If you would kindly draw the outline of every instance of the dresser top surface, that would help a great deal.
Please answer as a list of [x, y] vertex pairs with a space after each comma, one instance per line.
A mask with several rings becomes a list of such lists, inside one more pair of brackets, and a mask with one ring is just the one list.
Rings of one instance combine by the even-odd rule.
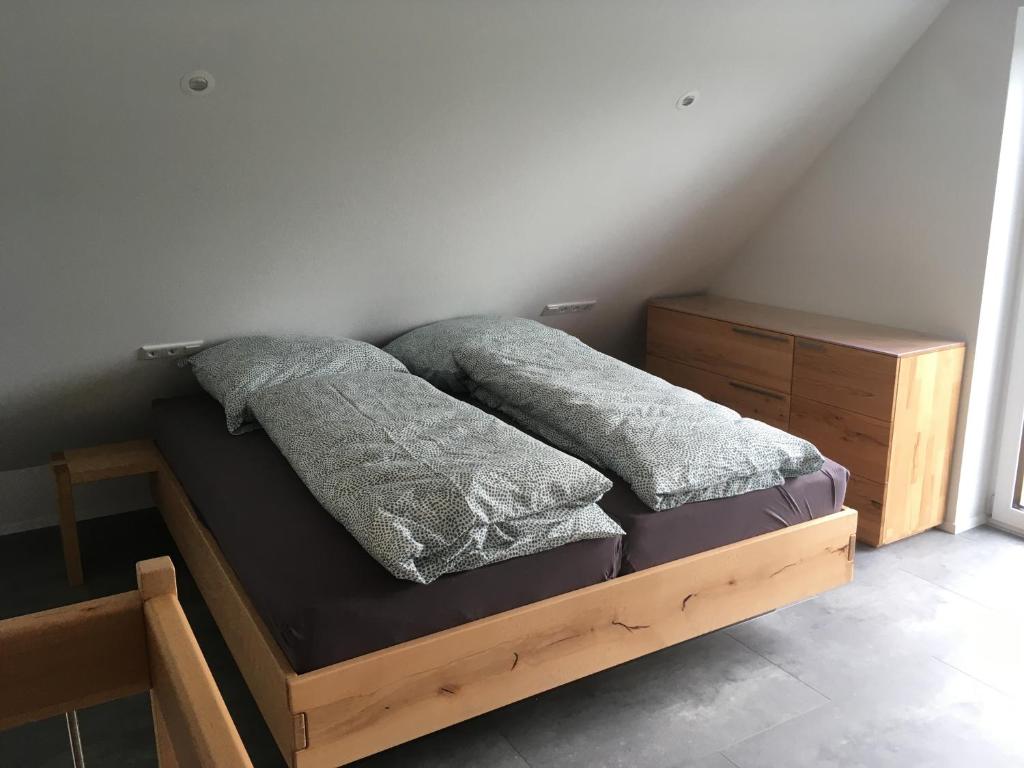
[[648, 306], [691, 314], [722, 321], [865, 350], [900, 357], [954, 348], [963, 347], [964, 342], [935, 337], [911, 331], [807, 312], [706, 295], [651, 299]]

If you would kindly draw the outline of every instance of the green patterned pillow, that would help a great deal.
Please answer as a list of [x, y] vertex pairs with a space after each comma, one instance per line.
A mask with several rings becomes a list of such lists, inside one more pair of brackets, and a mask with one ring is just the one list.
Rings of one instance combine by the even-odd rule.
[[406, 333], [384, 346], [384, 350], [405, 364], [408, 370], [433, 384], [440, 389], [451, 394], [466, 394], [471, 390], [469, 378], [455, 360], [454, 351], [479, 342], [486, 343], [487, 335], [496, 328], [533, 325], [541, 325], [535, 321], [522, 318], [483, 315], [448, 319], [422, 326]]
[[405, 366], [391, 355], [368, 343], [350, 339], [319, 336], [275, 336], [263, 335], [235, 338], [199, 352], [182, 363], [190, 366], [202, 387], [223, 405], [228, 429], [234, 435], [258, 428], [249, 409], [251, 398], [262, 389], [303, 377], [344, 372], [386, 371], [407, 372]]

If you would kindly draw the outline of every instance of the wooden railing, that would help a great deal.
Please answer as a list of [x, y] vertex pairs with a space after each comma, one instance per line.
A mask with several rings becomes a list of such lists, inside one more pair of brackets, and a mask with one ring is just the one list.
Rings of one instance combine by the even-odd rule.
[[177, 598], [173, 563], [166, 556], [137, 564], [138, 590], [24, 616], [0, 621], [0, 730], [66, 713], [75, 765], [81, 765], [75, 710], [150, 690], [157, 751], [161, 768], [251, 768], [251, 764]]

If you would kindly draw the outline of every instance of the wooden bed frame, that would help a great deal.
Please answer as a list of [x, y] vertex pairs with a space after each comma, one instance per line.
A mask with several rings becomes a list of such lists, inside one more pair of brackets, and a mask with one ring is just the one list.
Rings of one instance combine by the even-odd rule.
[[[852, 579], [857, 513], [851, 509], [568, 593], [302, 674], [295, 672], [253, 607], [210, 532], [199, 521], [182, 486], [154, 444], [129, 443], [133, 458], [126, 462], [123, 448], [108, 446], [84, 450], [92, 467], [119, 466], [125, 474], [151, 473], [154, 498], [288, 764], [294, 768], [334, 768], [470, 718], [680, 642], [747, 619], [847, 583]], [[64, 459], [73, 475], [77, 452], [69, 452]]]
[[66, 713], [74, 765], [83, 764], [75, 710], [150, 690], [159, 765], [163, 768], [253, 768], [177, 599], [173, 563], [166, 557], [141, 562], [137, 566], [138, 590], [42, 612], [0, 621], [0, 730]]

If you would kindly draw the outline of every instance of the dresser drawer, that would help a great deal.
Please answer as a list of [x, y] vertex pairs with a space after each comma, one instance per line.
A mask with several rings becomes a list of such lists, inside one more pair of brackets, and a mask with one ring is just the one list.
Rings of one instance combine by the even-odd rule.
[[792, 336], [655, 307], [650, 307], [648, 315], [647, 350], [649, 354], [683, 362], [691, 366], [723, 376], [730, 379], [777, 391], [790, 391], [794, 340]]
[[898, 361], [896, 357], [797, 337], [795, 345], [792, 394], [886, 421], [891, 420]]
[[885, 540], [883, 525], [883, 506], [886, 487], [885, 485], [851, 475], [848, 485], [844, 504], [858, 511], [857, 535], [860, 540], [873, 546], [879, 546]]
[[814, 443], [824, 455], [845, 466], [855, 476], [881, 483], [885, 483], [890, 428], [888, 423], [800, 397], [794, 396], [791, 400], [789, 432]]
[[744, 416], [784, 429], [789, 425], [789, 399], [788, 395], [736, 381], [674, 361], [648, 354], [646, 366], [649, 372], [676, 385], [695, 392], [713, 401], [729, 407]]

